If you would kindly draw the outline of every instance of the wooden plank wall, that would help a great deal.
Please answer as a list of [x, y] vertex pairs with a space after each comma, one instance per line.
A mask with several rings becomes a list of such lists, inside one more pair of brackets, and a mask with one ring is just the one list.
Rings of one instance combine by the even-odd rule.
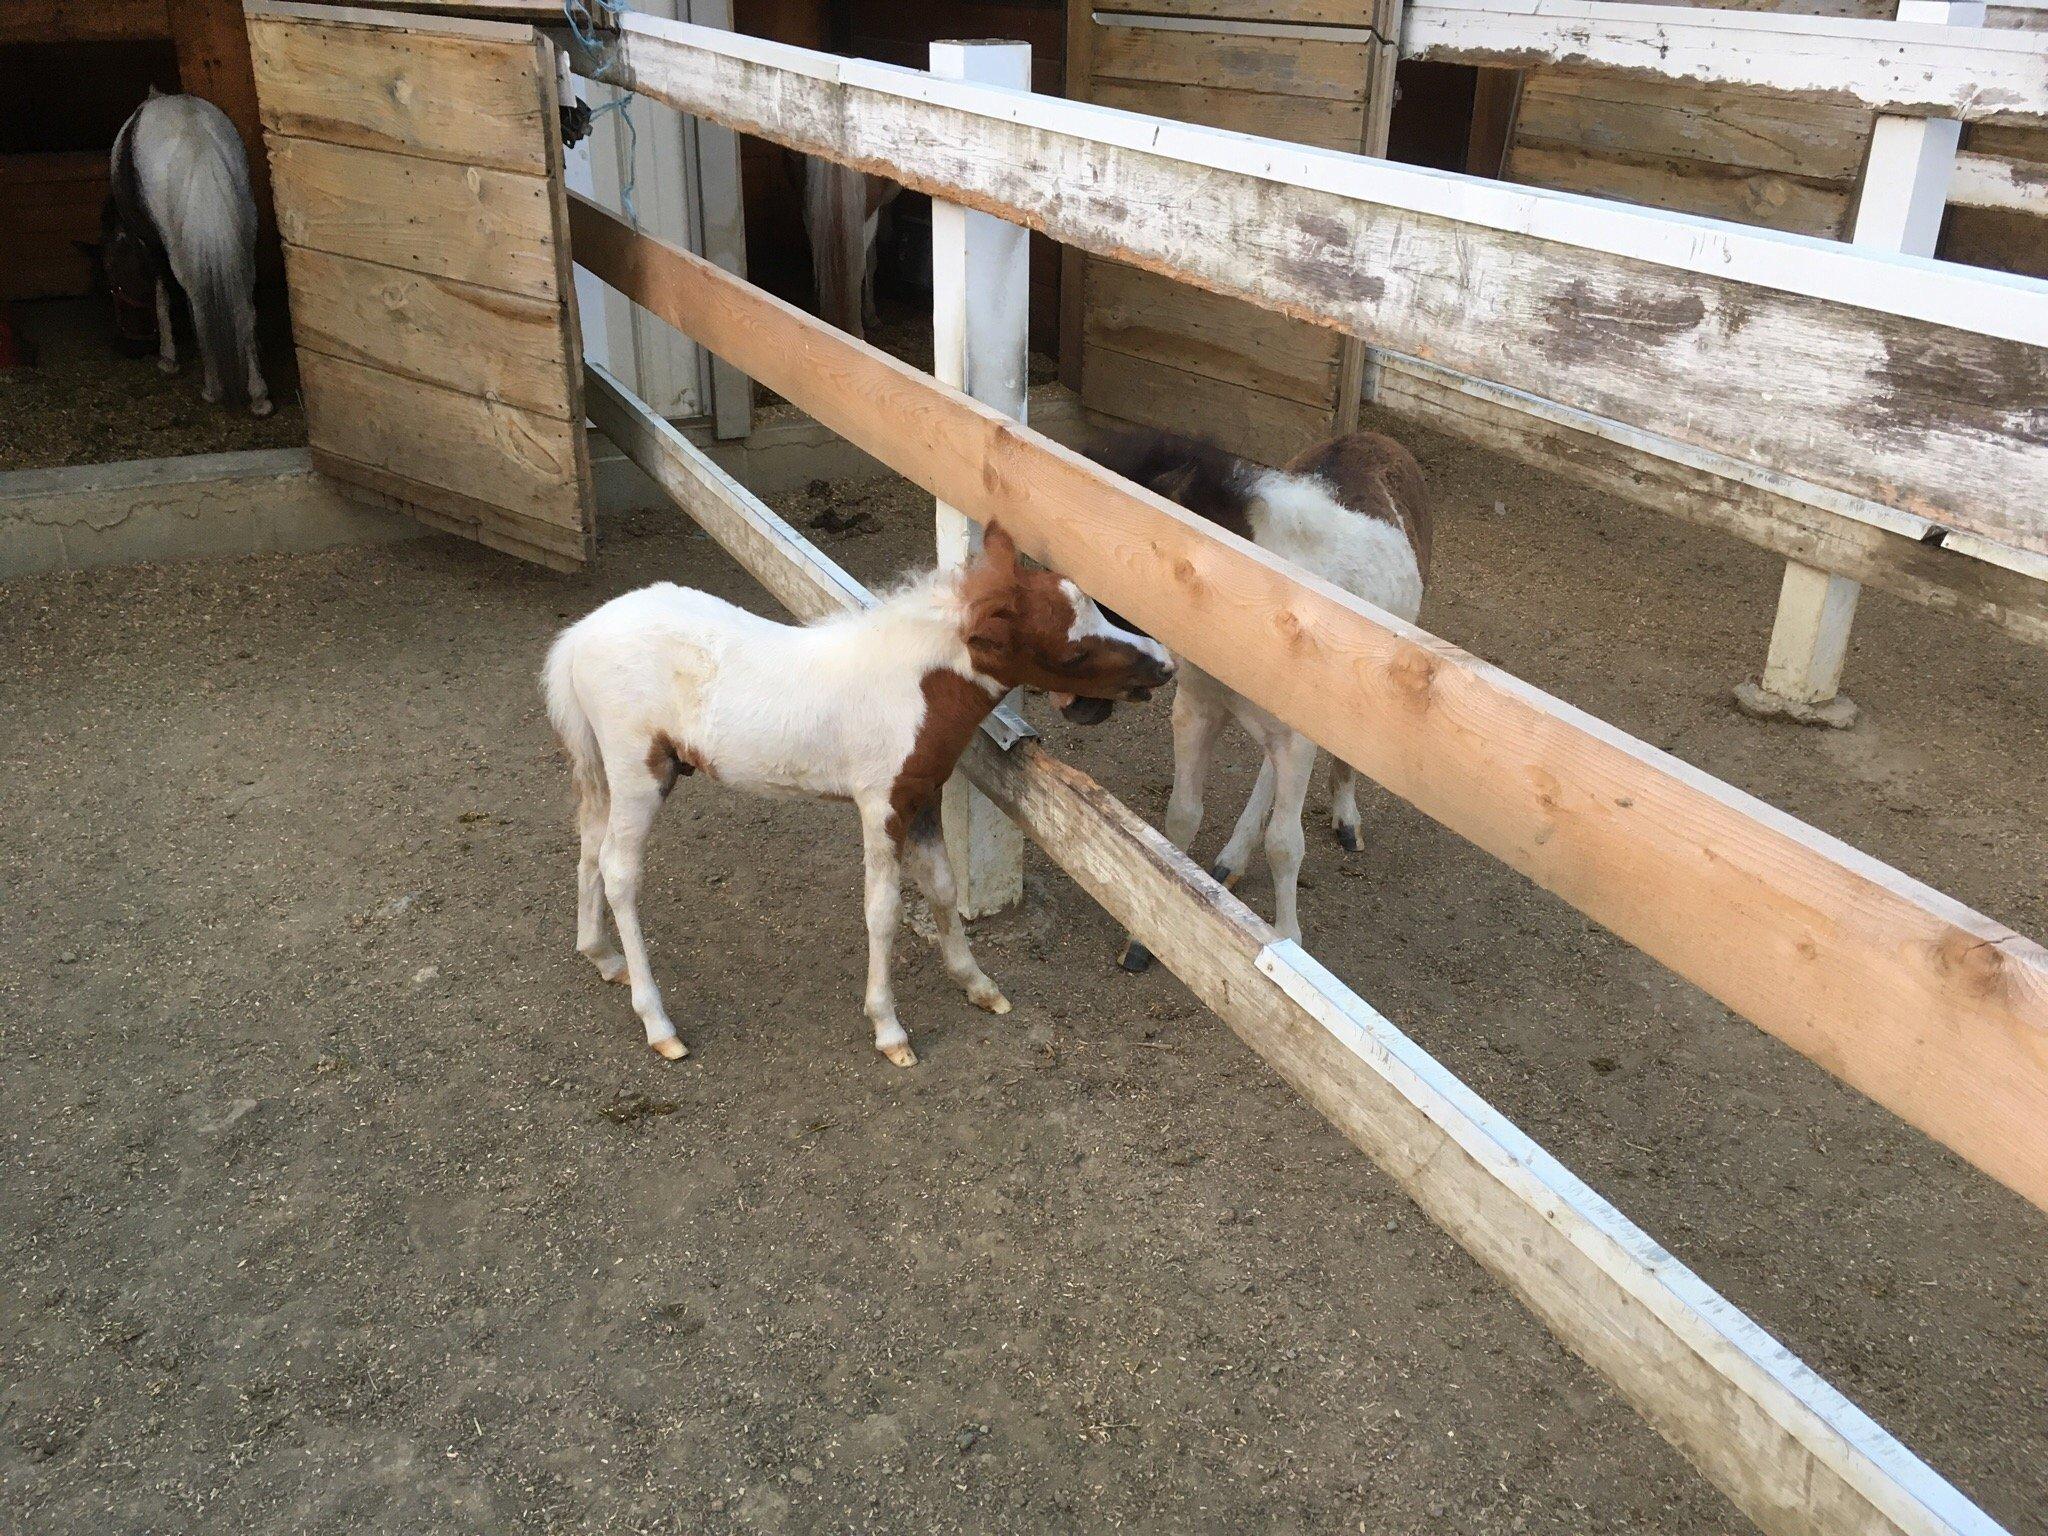
[[[1558, 68], [1525, 72], [1516, 130], [1503, 173], [1506, 179], [1828, 238], [1846, 238], [1872, 126], [1872, 115], [1860, 109], [1707, 87], [1618, 80], [1592, 72]], [[1939, 254], [1947, 258], [2037, 276], [2048, 275], [2048, 220], [2008, 211], [1954, 207], [1949, 213]], [[1965, 148], [2048, 165], [2048, 131], [1984, 127], [1966, 134]], [[1732, 8], [1885, 19], [1895, 14], [1894, 0], [1755, 0]], [[1991, 7], [1988, 26], [2020, 25], [2037, 14]]]
[[586, 560], [592, 536], [590, 470], [583, 428], [581, 349], [568, 262], [553, 49], [528, 26], [316, 10], [257, 2], [249, 6], [248, 29], [270, 151], [314, 461], [323, 469], [433, 524], [551, 567], [572, 568]]
[[[1089, 408], [1127, 419], [1208, 434], [1232, 450], [1265, 462], [1278, 462], [1327, 432], [1336, 418], [1343, 342], [1337, 333], [1107, 260], [1073, 255], [1068, 261], [1061, 374]], [[1186, 0], [1132, 8], [1231, 20], [1298, 22], [1359, 27], [1359, 40], [1186, 32], [1097, 25], [1087, 0], [1073, 0], [1069, 13], [1070, 97], [1215, 127], [1357, 152], [1363, 146], [1370, 63], [1371, 0]]]
[[22, 300], [78, 295], [89, 291], [93, 264], [77, 243], [100, 240], [101, 209], [109, 189], [109, 156], [97, 151], [57, 151], [0, 155], [0, 241], [11, 255], [0, 271], [0, 300]]

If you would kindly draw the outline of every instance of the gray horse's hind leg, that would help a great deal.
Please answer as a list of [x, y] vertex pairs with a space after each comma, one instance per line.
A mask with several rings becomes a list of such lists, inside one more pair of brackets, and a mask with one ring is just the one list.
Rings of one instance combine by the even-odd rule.
[[165, 280], [159, 276], [155, 288], [155, 304], [159, 344], [158, 370], [166, 375], [177, 374], [180, 366], [176, 352], [169, 288]]
[[237, 344], [246, 369], [246, 385], [250, 414], [259, 418], [268, 417], [274, 409], [265, 380], [260, 369], [256, 317], [253, 294], [237, 303], [235, 321]]

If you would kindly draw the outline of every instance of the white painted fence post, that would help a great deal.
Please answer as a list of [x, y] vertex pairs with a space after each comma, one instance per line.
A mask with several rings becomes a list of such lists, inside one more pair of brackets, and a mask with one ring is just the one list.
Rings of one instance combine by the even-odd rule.
[[[1838, 689], [1860, 586], [1855, 581], [1792, 561], [1787, 565], [1765, 668], [1760, 682], [1745, 683], [1736, 690], [1737, 702], [1751, 714], [1843, 727], [1853, 724], [1857, 706]], [[1851, 236], [1852, 243], [1913, 255], [1934, 256], [1957, 158], [1961, 125], [1956, 119], [1885, 116], [1877, 117]], [[1980, 0], [1900, 0], [1895, 20], [1971, 27], [1983, 24], [1986, 6]]]
[[[936, 378], [1021, 421], [1025, 418], [1028, 362], [1029, 275], [1027, 231], [992, 216], [934, 199], [932, 209], [933, 306]], [[960, 888], [962, 915], [973, 918], [1006, 909], [1021, 900], [1023, 833], [959, 773], [945, 785], [943, 807], [945, 835]], [[935, 76], [1030, 90], [1032, 53], [1024, 42], [940, 42], [930, 44], [930, 70]], [[970, 559], [982, 540], [978, 524], [942, 502], [935, 509], [938, 564], [951, 565]]]
[[[738, 137], [734, 131], [705, 117], [690, 118], [698, 198], [697, 220], [703, 256], [742, 278], [746, 275], [744, 219]], [[715, 437], [722, 440], [746, 437], [752, 430], [753, 382], [725, 360], [700, 348], [700, 386], [712, 415]], [[732, 0], [683, 0], [678, 17], [695, 24], [733, 31]]]

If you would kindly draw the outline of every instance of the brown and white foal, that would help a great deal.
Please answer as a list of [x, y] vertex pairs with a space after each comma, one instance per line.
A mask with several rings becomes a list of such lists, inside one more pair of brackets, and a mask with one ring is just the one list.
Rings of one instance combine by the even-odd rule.
[[[1108, 623], [1090, 599], [1057, 573], [1024, 567], [1008, 534], [991, 524], [982, 554], [970, 565], [918, 578], [875, 606], [798, 627], [759, 617], [708, 594], [665, 582], [617, 597], [563, 632], [550, 649], [543, 676], [548, 713], [572, 760], [581, 836], [577, 947], [608, 981], [626, 980], [651, 1047], [670, 1060], [686, 1055], [651, 973], [636, 906], [643, 850], [656, 813], [679, 776], [697, 773], [755, 792], [851, 801], [859, 813], [864, 841], [869, 962], [865, 1006], [878, 1050], [900, 1067], [917, 1061], [895, 1009], [889, 966], [900, 912], [901, 864], [907, 863], [933, 908], [945, 968], [978, 1007], [1004, 1014], [1010, 1005], [969, 953], [938, 815], [938, 792], [984, 717], [1013, 686], [1043, 690], [1066, 704], [1077, 698], [1141, 700], [1172, 677], [1174, 664], [1159, 644]], [[608, 898], [623, 956], [605, 933], [602, 898]]]
[[[1099, 443], [1090, 455], [1123, 476], [1411, 623], [1419, 611], [1430, 560], [1431, 527], [1423, 471], [1408, 450], [1384, 435], [1358, 431], [1312, 447], [1276, 471], [1244, 460], [1200, 439], [1139, 428]], [[1264, 759], [1251, 794], [1214, 868], [1215, 878], [1235, 886], [1260, 834], [1275, 886], [1275, 926], [1284, 938], [1300, 939], [1296, 889], [1303, 853], [1302, 812], [1317, 753], [1315, 744], [1252, 702], [1192, 666], [1183, 666], [1173, 703], [1174, 783], [1163, 830], [1185, 853], [1203, 821], [1204, 788], [1217, 734], [1227, 720], [1235, 719], [1260, 746]], [[1348, 851], [1360, 846], [1355, 772], [1341, 761], [1334, 764], [1330, 813], [1337, 838]], [[1142, 971], [1151, 958], [1134, 940], [1125, 951], [1125, 967]]]

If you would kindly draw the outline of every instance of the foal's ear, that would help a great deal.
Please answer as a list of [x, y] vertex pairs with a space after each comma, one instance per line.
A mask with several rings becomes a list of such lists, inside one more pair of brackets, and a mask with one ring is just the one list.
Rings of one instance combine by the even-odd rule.
[[1182, 504], [1186, 495], [1193, 487], [1197, 473], [1197, 466], [1191, 461], [1155, 476], [1149, 483], [1149, 489], [1162, 498]]
[[1016, 568], [1018, 551], [1014, 540], [1008, 532], [999, 522], [992, 521], [986, 526], [983, 544], [983, 558], [991, 567], [1001, 571], [1012, 571]]
[[993, 595], [974, 605], [970, 613], [966, 639], [970, 652], [986, 658], [999, 657], [1010, 650], [1014, 642], [1016, 614], [1006, 595]]

